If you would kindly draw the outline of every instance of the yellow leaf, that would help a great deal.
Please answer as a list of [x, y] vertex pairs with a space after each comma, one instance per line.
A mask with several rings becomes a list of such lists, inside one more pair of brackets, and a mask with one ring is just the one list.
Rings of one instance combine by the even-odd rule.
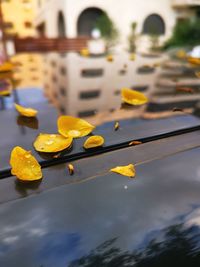
[[41, 167], [38, 162], [35, 158], [31, 153], [32, 152], [24, 150], [22, 147], [17, 146], [12, 150], [10, 160], [10, 164], [12, 168], [11, 171], [12, 175], [16, 175], [18, 179], [25, 181], [33, 181], [38, 180], [42, 178], [42, 174]]
[[95, 135], [97, 136], [92, 136], [87, 139], [84, 144], [84, 148], [87, 149], [98, 147], [103, 145], [104, 143], [104, 138], [101, 136]]
[[130, 164], [126, 166], [118, 166], [114, 168], [113, 167], [110, 171], [126, 176], [131, 177], [133, 178], [135, 175], [135, 168], [133, 164]]
[[140, 105], [144, 104], [148, 102], [148, 98], [143, 94], [135, 90], [134, 90], [127, 88], [122, 88], [121, 94], [122, 96], [122, 100], [126, 103], [130, 104], [131, 105]]
[[95, 129], [95, 127], [86, 121], [82, 119], [77, 118], [70, 116], [66, 116], [64, 115], [59, 117], [57, 122], [58, 128], [58, 132], [62, 135], [66, 137], [70, 137], [77, 138], [88, 135], [90, 133]]
[[30, 108], [26, 108], [20, 105], [16, 104], [15, 103], [15, 107], [17, 111], [18, 111], [20, 115], [28, 117], [35, 117], [37, 115], [38, 111], [34, 109]]
[[106, 59], [107, 59], [108, 62], [112, 62], [114, 59], [112, 55], [107, 55]]
[[81, 56], [88, 57], [90, 54], [89, 50], [87, 49], [89, 48], [83, 48], [83, 50], [82, 48], [80, 52]]
[[42, 152], [52, 153], [61, 151], [70, 147], [74, 138], [70, 137], [66, 138], [59, 134], [39, 134], [34, 143], [34, 147], [37, 151]]
[[14, 66], [11, 62], [5, 62], [1, 65], [0, 66], [0, 72], [8, 72], [13, 70]]

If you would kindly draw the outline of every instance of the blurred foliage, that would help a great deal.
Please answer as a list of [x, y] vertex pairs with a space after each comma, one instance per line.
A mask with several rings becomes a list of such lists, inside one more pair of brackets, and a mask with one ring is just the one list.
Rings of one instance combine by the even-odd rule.
[[182, 46], [190, 46], [199, 45], [200, 43], [200, 18], [196, 18], [192, 20], [190, 19], [185, 19], [177, 22], [174, 28], [172, 36], [165, 44], [164, 46], [165, 50], [167, 48]]
[[154, 52], [159, 51], [160, 51], [159, 40], [159, 35], [157, 34], [151, 34], [149, 35], [150, 41], [150, 50]]
[[132, 22], [131, 25], [131, 32], [129, 36], [128, 35], [129, 50], [132, 54], [133, 53], [136, 51], [136, 43], [138, 36], [138, 35], [136, 34], [137, 24], [136, 22]]
[[100, 30], [102, 38], [106, 41], [107, 47], [108, 49], [115, 45], [118, 41], [119, 36], [119, 32], [114, 23], [105, 12], [104, 14], [99, 17], [96, 22], [96, 28], [98, 28]]

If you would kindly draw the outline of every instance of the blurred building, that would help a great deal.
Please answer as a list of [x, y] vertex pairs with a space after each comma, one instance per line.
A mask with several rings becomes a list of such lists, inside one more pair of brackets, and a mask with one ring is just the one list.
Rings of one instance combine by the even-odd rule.
[[[37, 34], [34, 24], [34, 19], [36, 15], [36, 4], [37, 4], [35, 0], [3, 0], [2, 3], [2, 9], [4, 24], [4, 28], [6, 33], [10, 35], [17, 36], [21, 38], [30, 37], [35, 37]], [[41, 56], [34, 54], [30, 55], [30, 54], [24, 53], [12, 56], [11, 59], [13, 62], [17, 63], [18, 67], [14, 77], [18, 80], [18, 87], [22, 88], [35, 87], [42, 87], [43, 78], [42, 75], [42, 65], [41, 67], [42, 61]]]

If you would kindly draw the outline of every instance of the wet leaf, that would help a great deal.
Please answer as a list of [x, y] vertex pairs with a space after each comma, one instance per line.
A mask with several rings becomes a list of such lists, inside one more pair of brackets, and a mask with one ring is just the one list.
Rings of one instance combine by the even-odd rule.
[[83, 50], [82, 48], [80, 52], [81, 56], [86, 57], [88, 57], [90, 54], [89, 50], [87, 49], [89, 48], [83, 48]]
[[92, 136], [87, 139], [84, 144], [84, 148], [87, 149], [99, 147], [103, 145], [104, 143], [104, 138], [102, 136], [96, 135], [94, 136]]
[[82, 119], [77, 118], [70, 116], [66, 116], [64, 115], [59, 117], [57, 122], [58, 128], [58, 132], [62, 135], [66, 137], [70, 137], [77, 138], [88, 135], [90, 133], [95, 129], [95, 127], [86, 121]]
[[30, 108], [26, 108], [20, 105], [16, 104], [15, 103], [15, 107], [17, 111], [18, 111], [20, 115], [27, 117], [35, 117], [37, 115], [38, 111], [34, 109]]
[[139, 145], [143, 143], [140, 141], [138, 141], [134, 140], [136, 141], [131, 141], [129, 144], [129, 146]]
[[59, 134], [39, 134], [34, 143], [34, 147], [37, 151], [42, 152], [52, 153], [61, 151], [70, 147], [72, 143], [73, 139], [72, 137], [67, 137], [67, 138]]
[[74, 174], [74, 166], [72, 164], [68, 164], [68, 166], [69, 174], [72, 175]]
[[23, 181], [33, 181], [38, 180], [42, 178], [42, 174], [41, 167], [37, 160], [36, 160], [34, 156], [33, 157], [30, 151], [27, 151], [25, 150], [21, 147], [17, 146], [12, 150], [10, 160], [10, 164], [12, 168], [11, 171], [12, 175], [16, 175], [18, 179], [22, 180]]
[[112, 62], [114, 59], [112, 55], [107, 55], [106, 59], [107, 59], [108, 62]]
[[111, 169], [110, 171], [113, 172], [126, 176], [131, 177], [133, 177], [131, 178], [135, 177], [135, 168], [133, 164], [130, 164], [126, 166], [118, 166], [116, 167]]
[[187, 54], [185, 50], [181, 49], [182, 50], [178, 50], [176, 54], [176, 57], [180, 59], [185, 59], [187, 56]]
[[133, 105], [140, 105], [144, 104], [148, 102], [148, 98], [142, 93], [138, 92], [138, 91], [127, 88], [122, 88], [121, 94], [122, 96], [122, 101], [123, 101], [128, 104]]
[[116, 123], [115, 121], [114, 130], [117, 131], [119, 129], [120, 125], [118, 121]]

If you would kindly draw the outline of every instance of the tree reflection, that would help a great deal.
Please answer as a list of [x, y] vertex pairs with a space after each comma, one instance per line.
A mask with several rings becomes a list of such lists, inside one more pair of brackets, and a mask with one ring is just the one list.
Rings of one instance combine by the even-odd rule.
[[86, 256], [84, 256], [77, 260], [70, 263], [69, 267], [118, 267], [116, 266], [125, 267], [162, 267], [173, 267], [173, 266], [177, 267], [181, 266], [182, 267], [200, 267], [200, 229], [198, 226], [194, 226], [187, 228], [182, 224], [178, 224], [169, 227], [159, 232], [156, 238], [153, 238], [141, 249], [136, 250], [132, 252], [124, 251], [117, 247], [115, 243], [117, 240], [117, 238], [109, 240], [105, 242], [92, 251]]

